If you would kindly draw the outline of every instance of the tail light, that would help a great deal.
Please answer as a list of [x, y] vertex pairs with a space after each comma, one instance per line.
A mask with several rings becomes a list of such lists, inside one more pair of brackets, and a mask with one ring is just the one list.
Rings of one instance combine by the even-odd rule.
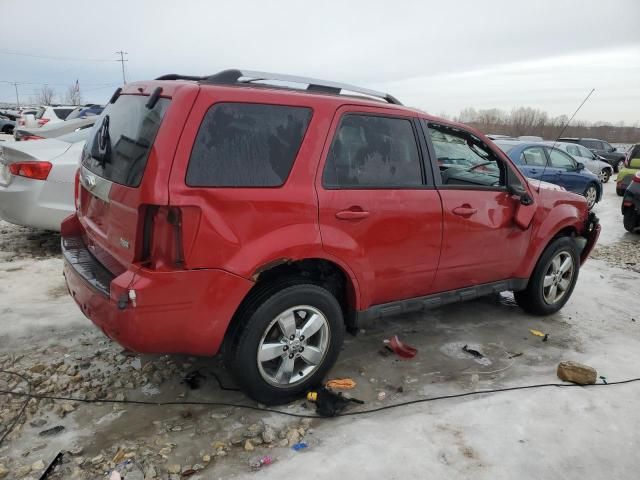
[[81, 198], [80, 200], [80, 171], [79, 167], [76, 171], [74, 181], [74, 201], [76, 210], [79, 210]]
[[33, 140], [37, 140], [45, 138], [40, 136], [34, 135], [26, 135], [24, 136], [19, 137], [20, 140], [24, 141]]
[[39, 126], [42, 126], [49, 122], [50, 119], [46, 118], [41, 118], [40, 120], [39, 118], [37, 122]]
[[185, 251], [188, 251], [193, 243], [199, 222], [200, 212], [199, 207], [176, 207], [147, 205], [144, 216], [143, 236], [140, 259], [142, 263], [148, 264], [150, 268], [157, 270], [185, 269]]
[[31, 179], [42, 180], [46, 180], [53, 165], [49, 162], [17, 162], [9, 165], [9, 170], [11, 174]]
[[638, 172], [633, 176], [632, 181], [635, 183], [640, 183], [640, 172]]
[[25, 119], [21, 118], [18, 121], [18, 126], [24, 126], [26, 123]]

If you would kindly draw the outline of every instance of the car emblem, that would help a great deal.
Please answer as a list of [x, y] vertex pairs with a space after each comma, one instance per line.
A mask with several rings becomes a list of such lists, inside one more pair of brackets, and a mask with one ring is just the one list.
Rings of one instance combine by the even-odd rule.
[[85, 177], [85, 181], [87, 186], [89, 190], [92, 190], [96, 185], [96, 178], [94, 175], [86, 174]]
[[124, 248], [127, 249], [129, 249], [130, 245], [129, 241], [121, 237], [119, 240], [120, 245]]

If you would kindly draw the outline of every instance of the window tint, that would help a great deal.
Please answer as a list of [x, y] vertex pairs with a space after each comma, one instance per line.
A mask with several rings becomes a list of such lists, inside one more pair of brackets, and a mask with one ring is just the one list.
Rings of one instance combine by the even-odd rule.
[[602, 142], [597, 141], [593, 140], [583, 140], [582, 142], [586, 148], [590, 149], [599, 150], [603, 150], [603, 147]]
[[312, 114], [310, 108], [261, 104], [229, 103], [221, 103], [211, 107], [206, 114], [198, 132], [187, 169], [186, 183], [190, 186], [219, 187], [275, 187], [283, 185], [292, 167]]
[[558, 168], [563, 168], [569, 170], [575, 170], [576, 164], [574, 160], [569, 156], [563, 152], [556, 149], [550, 149], [548, 150], [550, 161], [551, 166]]
[[373, 188], [416, 187], [423, 184], [418, 148], [411, 120], [406, 119], [349, 114], [344, 116], [334, 138], [326, 163], [323, 176], [324, 187], [352, 188]]
[[[460, 185], [494, 187], [506, 186], [506, 178], [510, 168], [505, 164], [477, 137], [468, 132], [452, 127], [430, 124], [429, 132], [435, 151], [443, 185]], [[518, 181], [514, 173], [508, 176], [512, 182]]]
[[521, 154], [521, 158], [526, 165], [531, 166], [536, 166], [543, 167], [547, 164], [547, 159], [543, 147], [529, 147], [524, 150]]
[[101, 117], [97, 119], [83, 151], [82, 162], [90, 171], [108, 180], [128, 186], [137, 187], [141, 181], [149, 152], [151, 148], [165, 112], [170, 102], [167, 98], [159, 98], [152, 110], [144, 106], [150, 97], [138, 95], [120, 95], [114, 104], [109, 104], [105, 109]]
[[75, 109], [71, 108], [54, 108], [53, 110], [57, 117], [62, 120], [65, 120], [70, 113]]
[[591, 159], [595, 159], [595, 157], [593, 153], [582, 145], [578, 145], [579, 152], [579, 156]]

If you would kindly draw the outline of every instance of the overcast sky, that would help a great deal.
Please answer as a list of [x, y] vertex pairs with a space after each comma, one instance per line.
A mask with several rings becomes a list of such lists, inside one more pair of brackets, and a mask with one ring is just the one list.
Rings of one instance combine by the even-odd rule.
[[[115, 51], [127, 51], [126, 80], [147, 79], [166, 73], [207, 74], [233, 67], [279, 72], [347, 82], [389, 91], [406, 104], [437, 114], [457, 115], [463, 107], [477, 108], [530, 106], [544, 109], [553, 115], [571, 114], [593, 87], [597, 90], [577, 117], [583, 120], [634, 123], [640, 121], [640, 0], [602, 0], [364, 1], [243, 1], [239, 2], [154, 0], [142, 1], [0, 0], [0, 80], [33, 83], [18, 85], [23, 100], [46, 82], [61, 94], [78, 78], [86, 101], [106, 101], [123, 79]], [[0, 82], [0, 101], [15, 101], [14, 85]]]

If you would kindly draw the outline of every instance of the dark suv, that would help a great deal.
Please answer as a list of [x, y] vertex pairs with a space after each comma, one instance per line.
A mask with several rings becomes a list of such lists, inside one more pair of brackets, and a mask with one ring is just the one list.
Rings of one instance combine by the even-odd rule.
[[132, 351], [216, 355], [220, 350], [241, 388], [263, 403], [282, 402], [320, 383], [339, 354], [345, 328], [355, 332], [359, 321], [416, 311], [506, 290], [515, 291], [516, 302], [529, 313], [544, 315], [558, 311], [570, 297], [582, 266], [601, 230], [583, 197], [542, 181], [531, 184], [492, 142], [474, 129], [403, 106], [391, 95], [343, 84], [268, 73], [231, 70], [207, 77], [164, 76], [154, 81], [134, 82], [117, 91], [96, 123], [83, 152], [76, 198], [78, 212], [64, 221], [61, 228], [65, 278], [71, 295], [84, 313], [110, 337]]
[[616, 173], [624, 166], [625, 154], [619, 151], [607, 142], [602, 140], [590, 138], [582, 138], [566, 137], [564, 138], [559, 138], [558, 141], [579, 144], [587, 148], [597, 155], [603, 158], [608, 163], [611, 165]]

